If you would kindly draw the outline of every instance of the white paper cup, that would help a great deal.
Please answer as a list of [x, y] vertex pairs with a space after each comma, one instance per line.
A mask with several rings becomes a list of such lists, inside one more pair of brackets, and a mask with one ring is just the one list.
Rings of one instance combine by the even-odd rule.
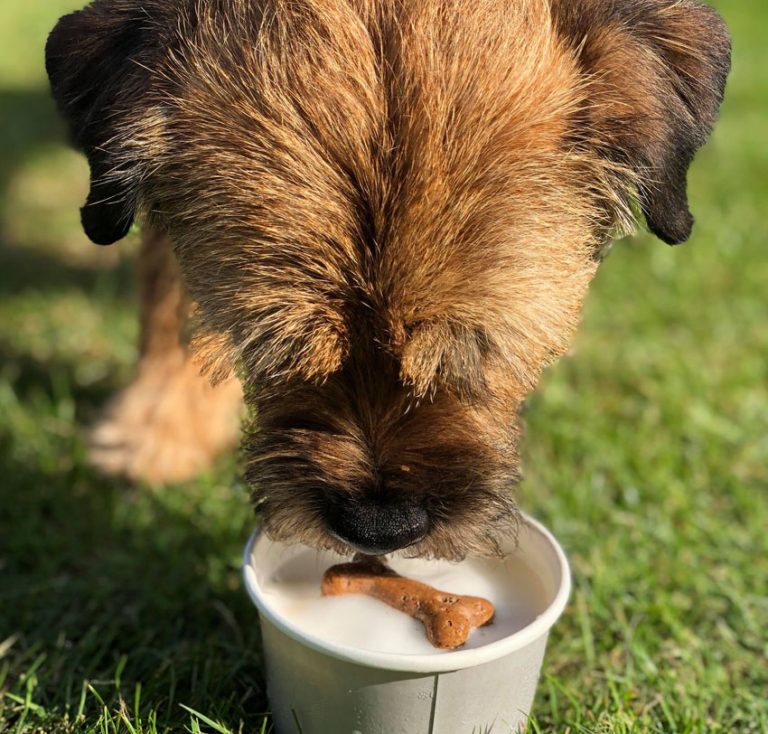
[[304, 632], [270, 608], [261, 584], [275, 570], [276, 554], [268, 552], [272, 542], [256, 530], [245, 549], [244, 568], [246, 588], [260, 613], [269, 698], [276, 734], [504, 734], [519, 732], [526, 724], [537, 685], [549, 631], [561, 614], [570, 595], [570, 570], [564, 553], [552, 534], [539, 523], [526, 517], [520, 529], [517, 547], [511, 539], [506, 551], [531, 568], [545, 592], [537, 619], [514, 634], [481, 647], [424, 655], [398, 654], [373, 651], [327, 642]]

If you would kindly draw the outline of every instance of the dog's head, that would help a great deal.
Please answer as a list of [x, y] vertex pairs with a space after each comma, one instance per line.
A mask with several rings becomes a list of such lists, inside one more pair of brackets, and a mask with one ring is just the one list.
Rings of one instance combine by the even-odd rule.
[[124, 236], [137, 210], [171, 234], [202, 327], [197, 345], [218, 372], [239, 367], [256, 423], [246, 442], [248, 473], [268, 531], [277, 538], [380, 553], [407, 547], [411, 553], [452, 557], [495, 551], [499, 537], [514, 529], [519, 408], [543, 369], [565, 350], [604, 244], [630, 226], [635, 203], [653, 232], [670, 244], [687, 240], [692, 223], [686, 200], [687, 167], [714, 125], [729, 65], [728, 34], [716, 13], [692, 0], [430, 0], [408, 3], [373, 0], [250, 1], [242, 0], [100, 0], [61, 21], [48, 41], [48, 68], [56, 99], [92, 169], [92, 188], [82, 220], [91, 239], [106, 245]]

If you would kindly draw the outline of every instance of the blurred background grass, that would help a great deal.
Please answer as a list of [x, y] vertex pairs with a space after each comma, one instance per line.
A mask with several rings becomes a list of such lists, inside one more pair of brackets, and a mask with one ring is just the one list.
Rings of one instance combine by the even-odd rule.
[[[768, 4], [737, 1], [718, 3], [734, 34], [734, 66], [721, 123], [691, 172], [691, 201], [698, 222], [690, 244], [672, 249], [644, 236], [617, 244], [593, 287], [574, 355], [549, 372], [528, 413], [527, 478], [520, 490], [520, 504], [552, 527], [572, 555], [576, 588], [565, 618], [553, 633], [532, 729], [543, 732], [768, 732], [768, 248], [765, 212], [768, 201]], [[232, 458], [202, 481], [161, 490], [125, 485], [93, 474], [84, 462], [82, 431], [106, 398], [129, 378], [136, 336], [135, 301], [131, 273], [135, 241], [102, 250], [85, 242], [76, 213], [87, 191], [85, 161], [67, 149], [47, 91], [42, 62], [44, 37], [59, 15], [79, 5], [78, 0], [2, 1], [0, 14], [0, 732], [268, 731], [256, 616], [239, 583], [240, 548], [254, 523]]]

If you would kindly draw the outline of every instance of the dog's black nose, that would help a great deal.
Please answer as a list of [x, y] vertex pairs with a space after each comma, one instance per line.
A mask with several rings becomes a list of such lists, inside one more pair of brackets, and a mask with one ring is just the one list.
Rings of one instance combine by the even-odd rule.
[[429, 517], [424, 505], [414, 499], [406, 498], [376, 498], [342, 495], [337, 495], [327, 500], [326, 511], [326, 521], [330, 533], [360, 552], [372, 555], [381, 555], [410, 546], [425, 537], [429, 530]]

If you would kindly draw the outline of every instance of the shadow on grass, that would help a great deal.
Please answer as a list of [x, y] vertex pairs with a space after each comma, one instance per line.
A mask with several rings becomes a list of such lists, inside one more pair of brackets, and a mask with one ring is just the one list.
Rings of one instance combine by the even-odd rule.
[[[89, 293], [104, 289], [117, 296], [127, 298], [132, 291], [133, 265], [129, 258], [121, 258], [111, 270], [68, 262], [53, 254], [29, 247], [8, 246], [0, 235], [0, 295], [12, 295], [32, 289], [39, 291], [77, 287]], [[0, 159], [0, 201], [4, 200], [17, 173], [32, 156], [49, 146], [66, 142], [66, 135], [47, 89], [0, 89], [0, 140], [3, 144]], [[5, 232], [5, 222], [0, 220], [0, 233]], [[6, 211], [5, 217], [15, 217], [14, 211]]]
[[133, 292], [134, 268], [132, 260], [125, 258], [108, 270], [75, 265], [46, 252], [24, 247], [10, 247], [0, 242], [0, 295], [14, 295], [29, 290], [46, 291], [78, 288], [87, 293], [95, 293], [105, 291], [118, 296], [122, 299], [129, 300]]
[[63, 359], [47, 359], [42, 361], [31, 354], [22, 351], [0, 338], [0, 381], [9, 386], [18, 401], [25, 404], [42, 396], [49, 405], [63, 398], [70, 398], [74, 404], [76, 412], [76, 419], [80, 425], [88, 425], [95, 420], [102, 408], [121, 386], [113, 375], [84, 384], [77, 379], [77, 365]]
[[[51, 146], [58, 146], [66, 142], [66, 134], [47, 88], [34, 89], [0, 89], [0, 140], [3, 144], [0, 159], [0, 202], [5, 199], [17, 174], [32, 157]], [[25, 247], [8, 247], [0, 238], [0, 294], [14, 294], [32, 288], [37, 290], [78, 286], [87, 291], [92, 291], [106, 282], [120, 296], [127, 296], [131, 291], [133, 267], [129, 259], [121, 258], [113, 271], [69, 263], [47, 252]], [[18, 215], [12, 211], [5, 211], [4, 216], [10, 218]], [[5, 232], [5, 221], [0, 221], [0, 234]], [[116, 272], [116, 276], [105, 277], [105, 273]]]
[[8, 184], [17, 169], [35, 149], [47, 143], [64, 140], [65, 136], [63, 125], [59, 122], [54, 104], [47, 90], [43, 89], [0, 89], [0, 138], [3, 142], [3, 154], [0, 158], [0, 196], [4, 195]]
[[[76, 460], [67, 471], [38, 467], [9, 436], [0, 437], [0, 504], [3, 517], [0, 598], [0, 641], [10, 635], [15, 641], [4, 662], [10, 665], [10, 691], [23, 699], [28, 689], [30, 669], [35, 669], [32, 699], [46, 722], [76, 718], [84, 688], [90, 683], [111, 710], [123, 699], [132, 705], [140, 682], [143, 706], [132, 715], [145, 717], [148, 709], [158, 712], [158, 722], [178, 732], [189, 719], [180, 702], [234, 727], [242, 720], [246, 731], [259, 725], [267, 705], [261, 681], [257, 616], [240, 585], [236, 556], [251, 520], [235, 496], [212, 513], [198, 488], [196, 495], [181, 487], [155, 492], [98, 477]], [[84, 715], [98, 717], [102, 705], [90, 692], [86, 697]], [[66, 453], [79, 454], [74, 441]]]
[[[67, 731], [79, 712], [94, 722], [103, 711], [99, 696], [111, 711], [124, 699], [132, 709], [138, 685], [142, 686], [139, 710], [130, 712], [145, 721], [150, 710], [157, 713], [159, 727], [181, 732], [190, 719], [182, 703], [236, 729], [241, 720], [246, 731], [259, 728], [267, 705], [262, 684], [257, 616], [240, 584], [239, 552], [253, 520], [246, 500], [211, 482], [157, 490], [135, 487], [97, 475], [86, 466], [77, 422], [87, 422], [118, 386], [112, 376], [84, 385], [77, 381], [77, 364], [64, 358], [40, 359], [17, 344], [0, 341], [0, 388], [11, 397], [19, 418], [0, 414], [0, 730], [13, 730], [21, 715], [28, 717], [19, 731]], [[46, 294], [72, 288], [93, 296], [95, 309], [106, 295], [131, 299], [134, 265], [127, 259], [109, 271], [77, 265], [32, 248], [0, 245], [0, 297], [9, 300], [30, 290]], [[4, 197], [16, 173], [35, 152], [64, 138], [46, 91], [0, 90], [0, 197]], [[67, 400], [76, 406], [76, 416], [59, 415]]]

